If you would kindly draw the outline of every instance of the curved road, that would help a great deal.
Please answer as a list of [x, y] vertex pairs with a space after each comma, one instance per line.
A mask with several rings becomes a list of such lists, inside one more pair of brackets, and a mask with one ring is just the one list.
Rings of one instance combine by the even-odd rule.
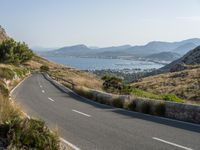
[[58, 128], [59, 133], [62, 137], [82, 150], [157, 150], [196, 150], [200, 150], [200, 125], [191, 124], [173, 120], [132, 112], [103, 105], [80, 97], [69, 90], [61, 86], [42, 74], [35, 74], [28, 78], [13, 91], [12, 95], [21, 106], [24, 112], [33, 117], [41, 118], [46, 121], [51, 128]]

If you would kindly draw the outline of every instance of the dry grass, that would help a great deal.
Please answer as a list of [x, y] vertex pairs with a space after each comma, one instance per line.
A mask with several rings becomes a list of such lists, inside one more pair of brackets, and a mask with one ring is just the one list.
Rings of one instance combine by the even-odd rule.
[[14, 119], [20, 116], [22, 116], [22, 114], [18, 106], [10, 101], [7, 97], [0, 95], [0, 124], [1, 124], [9, 122]]
[[79, 70], [74, 68], [67, 67], [63, 65], [57, 64], [53, 62], [47, 60], [43, 58], [36, 56], [32, 59], [32, 60], [26, 63], [26, 64], [30, 69], [35, 70], [39, 70], [42, 65], [45, 65], [49, 67], [50, 69], [49, 73], [53, 76], [55, 77], [62, 78], [66, 80], [71, 81], [75, 84], [86, 87], [98, 90], [101, 90], [102, 88], [102, 83], [104, 82], [95, 75], [82, 71]]
[[181, 98], [186, 99], [192, 101], [200, 101], [200, 66], [194, 66], [196, 67], [191, 67], [191, 69], [188, 69], [183, 71], [158, 75], [145, 78], [144, 77], [141, 81], [137, 82], [131, 84], [133, 87], [141, 89], [157, 94], [174, 94]]

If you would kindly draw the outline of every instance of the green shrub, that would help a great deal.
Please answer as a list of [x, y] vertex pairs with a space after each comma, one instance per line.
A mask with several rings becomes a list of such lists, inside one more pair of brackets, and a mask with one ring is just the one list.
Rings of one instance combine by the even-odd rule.
[[164, 94], [166, 95], [162, 95], [163, 100], [175, 102], [182, 102], [180, 103], [184, 102], [184, 100], [180, 98], [173, 94]]
[[165, 108], [166, 110], [165, 105], [164, 103], [158, 103], [156, 105], [155, 103], [155, 108], [154, 112], [155, 110], [155, 115], [161, 116], [165, 116]]
[[113, 106], [119, 108], [123, 108], [123, 101], [119, 98], [115, 98], [112, 103]]
[[3, 63], [9, 63], [18, 64], [23, 63], [31, 59], [33, 55], [33, 53], [25, 43], [23, 43], [17, 42], [12, 39], [10, 39], [3, 41], [0, 45], [0, 62]]
[[13, 121], [10, 125], [10, 129], [8, 133], [9, 148], [12, 149], [30, 149], [45, 150], [43, 149], [50, 150], [58, 150], [59, 148], [59, 139], [57, 135], [52, 133], [48, 128], [43, 121], [39, 120], [31, 119], [20, 119]]
[[15, 75], [14, 71], [8, 68], [1, 67], [0, 70], [0, 78], [2, 78], [8, 80], [12, 80], [15, 76]]
[[115, 76], [106, 76], [102, 77], [102, 80], [104, 80], [103, 87], [104, 90], [108, 92], [115, 93], [120, 93], [120, 92], [123, 88], [123, 82], [122, 84], [123, 80], [122, 79]]
[[143, 101], [140, 106], [139, 111], [140, 109], [140, 112], [144, 113], [149, 114], [151, 110], [151, 106], [149, 102], [145, 101]]
[[44, 72], [48, 72], [49, 71], [49, 67], [47, 65], [43, 65], [40, 67], [40, 71]]
[[136, 101], [133, 100], [128, 106], [128, 109], [134, 111], [136, 110], [137, 105]]

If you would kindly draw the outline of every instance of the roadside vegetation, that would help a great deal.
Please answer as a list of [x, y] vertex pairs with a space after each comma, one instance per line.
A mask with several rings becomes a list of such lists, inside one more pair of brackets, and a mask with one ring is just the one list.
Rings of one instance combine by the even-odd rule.
[[50, 150], [59, 150], [59, 139], [56, 133], [51, 132], [48, 128], [43, 121], [35, 119], [29, 119], [25, 116], [23, 114], [17, 104], [10, 100], [9, 93], [10, 90], [25, 77], [30, 73], [31, 69], [24, 64], [31, 60], [34, 55], [25, 43], [16, 42], [12, 39], [4, 40], [0, 45], [0, 146], [3, 146], [3, 148], [12, 149], [36, 149], [41, 150], [45, 149]]

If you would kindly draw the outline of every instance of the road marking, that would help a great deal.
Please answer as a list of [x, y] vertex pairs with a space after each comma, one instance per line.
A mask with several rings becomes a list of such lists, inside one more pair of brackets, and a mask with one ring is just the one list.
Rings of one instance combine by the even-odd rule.
[[42, 88], [42, 85], [40, 85], [40, 88]]
[[81, 149], [69, 142], [62, 138], [59, 139], [66, 144], [71, 147], [75, 150], [81, 150]]
[[9, 95], [11, 96], [12, 94], [15, 90], [17, 88], [29, 77], [33, 75], [29, 75], [26, 77], [21, 81], [10, 91]]
[[181, 148], [187, 150], [194, 150], [191, 148], [185, 147], [174, 143], [163, 140], [159, 138], [153, 137], [152, 136], [153, 139], [167, 144]]
[[92, 116], [79, 111], [73, 109], [72, 111], [76, 112], [77, 113], [81, 114], [88, 117], [90, 117]]
[[42, 93], [45, 93], [44, 89], [43, 91], [42, 89]]
[[49, 100], [53, 102], [55, 102], [55, 100], [53, 100], [53, 99], [48, 97]]

